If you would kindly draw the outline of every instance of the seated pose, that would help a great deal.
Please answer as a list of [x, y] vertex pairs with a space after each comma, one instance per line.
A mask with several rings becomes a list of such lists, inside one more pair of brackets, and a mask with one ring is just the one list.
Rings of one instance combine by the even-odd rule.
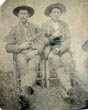
[[44, 32], [45, 38], [49, 39], [48, 40], [48, 43], [46, 47], [45, 48], [45, 58], [47, 58], [48, 59], [50, 71], [54, 70], [61, 84], [62, 88], [62, 92], [61, 92], [63, 97], [65, 98], [69, 98], [68, 92], [72, 92], [72, 87], [71, 80], [73, 73], [74, 68], [73, 67], [73, 61], [72, 56], [70, 50], [71, 39], [69, 30], [68, 25], [66, 22], [60, 20], [59, 17], [60, 17], [62, 13], [66, 12], [66, 9], [64, 5], [59, 3], [54, 3], [56, 4], [52, 4], [46, 8], [44, 14], [49, 17], [50, 17], [50, 20], [43, 24], [42, 28], [43, 34]]
[[[25, 108], [28, 107], [28, 103], [25, 102], [27, 101], [23, 99], [25, 99], [29, 96], [30, 93], [27, 91], [33, 91], [33, 88], [32, 88], [36, 81], [37, 72], [40, 61], [40, 55], [43, 48], [43, 43], [41, 37], [41, 33], [39, 27], [38, 27], [35, 25], [29, 22], [28, 23], [28, 18], [33, 16], [34, 12], [34, 9], [28, 6], [18, 6], [20, 7], [16, 7], [13, 11], [13, 14], [19, 18], [19, 23], [11, 29], [11, 30], [5, 40], [6, 44], [6, 51], [10, 53], [16, 53], [17, 55], [17, 65], [20, 72], [21, 83], [21, 87], [20, 87], [22, 90], [22, 96], [20, 96], [21, 101], [25, 101], [24, 102], [20, 104], [26, 103], [25, 106]], [[25, 96], [26, 98], [24, 98]]]

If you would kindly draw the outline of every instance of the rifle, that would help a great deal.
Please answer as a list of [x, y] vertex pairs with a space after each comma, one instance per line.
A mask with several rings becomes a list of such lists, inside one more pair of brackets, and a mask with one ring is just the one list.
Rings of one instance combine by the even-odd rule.
[[33, 42], [38, 39], [38, 38], [41, 34], [41, 32], [37, 34], [35, 34], [35, 35], [31, 37], [32, 38], [28, 40], [29, 44], [31, 42]]

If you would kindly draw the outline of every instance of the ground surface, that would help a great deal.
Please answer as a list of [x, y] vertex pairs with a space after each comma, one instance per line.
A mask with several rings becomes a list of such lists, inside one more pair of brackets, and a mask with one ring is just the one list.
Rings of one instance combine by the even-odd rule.
[[[35, 86], [34, 88], [35, 92], [34, 99], [32, 100], [33, 106], [32, 110], [82, 110], [78, 108], [80, 107], [78, 106], [82, 106], [82, 102], [80, 103], [81, 102], [76, 102], [76, 104], [75, 105], [67, 104], [67, 102], [66, 102], [61, 98], [61, 94], [59, 86], [59, 83], [54, 81], [55, 82], [50, 82], [50, 88], [43, 88], [39, 86]], [[0, 85], [0, 103], [3, 109], [4, 110], [17, 110], [17, 97], [15, 95], [13, 91], [13, 76], [12, 72], [5, 73], [1, 72], [0, 73], [0, 80], [1, 78]], [[79, 90], [78, 88], [78, 93], [80, 97], [81, 95], [81, 99], [85, 100], [85, 96], [86, 98], [87, 96], [83, 90]], [[14, 100], [15, 98], [16, 100]]]

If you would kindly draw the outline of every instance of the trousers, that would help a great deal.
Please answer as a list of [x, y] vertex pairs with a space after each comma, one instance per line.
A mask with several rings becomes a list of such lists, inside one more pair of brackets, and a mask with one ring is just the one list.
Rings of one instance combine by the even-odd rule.
[[66, 92], [67, 94], [67, 91], [71, 89], [72, 88], [71, 81], [72, 76], [73, 72], [73, 68], [74, 68], [71, 54], [68, 52], [64, 53], [62, 56], [56, 55], [51, 52], [50, 53], [48, 57], [48, 59], [50, 71], [54, 70], [63, 88]]
[[22, 90], [22, 94], [26, 94], [27, 87], [31, 86], [31, 87], [35, 84], [37, 75], [38, 68], [40, 61], [40, 56], [38, 55], [34, 55], [36, 56], [30, 59], [31, 60], [26, 60], [25, 55], [20, 53], [20, 54], [17, 55], [17, 64], [20, 74], [21, 84], [20, 85]]

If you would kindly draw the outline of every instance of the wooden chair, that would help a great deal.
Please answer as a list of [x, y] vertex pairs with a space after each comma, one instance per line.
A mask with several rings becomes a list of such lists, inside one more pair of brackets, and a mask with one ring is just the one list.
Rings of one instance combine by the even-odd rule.
[[[60, 81], [59, 80], [57, 76], [57, 75], [54, 77], [50, 77], [50, 73], [51, 74], [49, 70], [49, 68], [48, 59], [44, 59], [44, 72], [45, 76], [44, 77], [45, 83], [45, 87], [49, 88], [50, 86], [50, 81], [56, 81], [54, 80]], [[72, 77], [76, 77], [74, 75], [74, 73], [78, 72], [76, 70], [76, 68], [74, 62], [75, 62], [73, 59], [72, 63], [73, 61], [73, 68], [74, 68], [72, 72], [73, 72], [72, 75]], [[74, 84], [73, 83], [75, 84], [77, 82], [73, 81], [70, 83]], [[65, 68], [63, 66], [63, 68], [65, 72]], [[72, 78], [74, 79], [76, 78]], [[61, 60], [61, 62], [62, 62], [62, 61]], [[59, 82], [59, 83], [60, 83], [61, 82]]]
[[[38, 78], [37, 76], [36, 81], [40, 81], [41, 83], [41, 87], [44, 88], [44, 87], [49, 88], [50, 86], [50, 82], [51, 80], [55, 80], [59, 79], [56, 77], [52, 78], [54, 77], [50, 78], [49, 66], [48, 63], [48, 59], [43, 58], [45, 59], [41, 60], [41, 62], [39, 66], [38, 73]], [[14, 87], [14, 88], [18, 95], [19, 93], [20, 95], [21, 90], [20, 85], [21, 82], [20, 75], [17, 65], [16, 58], [17, 56], [14, 52], [13, 55], [13, 76], [14, 82], [13, 80], [14, 85], [13, 83]]]

